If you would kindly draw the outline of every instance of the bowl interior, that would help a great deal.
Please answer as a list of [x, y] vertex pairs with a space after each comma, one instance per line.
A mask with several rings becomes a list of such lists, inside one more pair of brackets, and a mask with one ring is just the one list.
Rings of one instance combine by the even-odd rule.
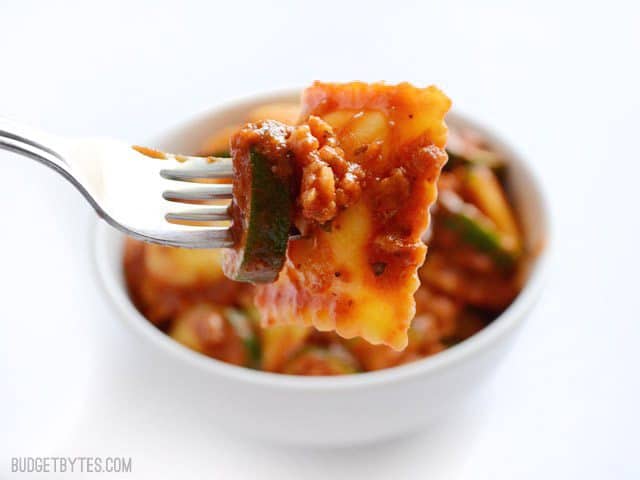
[[[422, 372], [426, 370], [440, 368], [448, 363], [463, 359], [485, 347], [516, 324], [533, 304], [542, 286], [542, 274], [546, 256], [544, 247], [548, 236], [548, 216], [545, 202], [538, 183], [523, 159], [507, 145], [485, 128], [452, 111], [446, 118], [450, 126], [470, 127], [482, 134], [496, 150], [504, 155], [509, 165], [507, 183], [521, 221], [529, 251], [535, 252], [530, 263], [527, 281], [523, 289], [512, 305], [489, 325], [465, 341], [436, 355], [404, 365], [383, 370], [339, 377], [299, 377], [252, 370], [232, 365], [204, 356], [181, 345], [157, 329], [138, 312], [128, 297], [122, 267], [124, 235], [101, 222], [97, 228], [95, 257], [98, 273], [107, 292], [122, 316], [138, 333], [165, 349], [200, 368], [255, 381], [286, 384], [296, 386], [328, 386], [353, 385]], [[181, 124], [147, 143], [162, 150], [184, 153], [194, 153], [213, 132], [230, 124], [242, 122], [250, 109], [269, 102], [299, 102], [300, 91], [295, 89], [255, 96], [231, 102], [209, 111]]]

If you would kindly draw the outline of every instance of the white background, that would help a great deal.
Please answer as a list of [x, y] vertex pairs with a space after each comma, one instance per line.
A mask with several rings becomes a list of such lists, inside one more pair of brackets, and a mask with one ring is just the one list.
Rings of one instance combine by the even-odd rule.
[[640, 13], [633, 2], [530, 2], [442, 2], [331, 2], [181, 2], [180, 8], [159, 2], [11, 2], [0, 0], [0, 113], [64, 134], [105, 134], [139, 142], [183, 118], [233, 96], [320, 79], [409, 80], [440, 85], [460, 109], [489, 124], [530, 158], [546, 186], [554, 216], [553, 263], [546, 292], [511, 352], [471, 409], [419, 435], [370, 447], [334, 451], [288, 449], [229, 438], [203, 426], [163, 388], [163, 373], [114, 315], [95, 281], [90, 255], [94, 215], [77, 192], [45, 167], [6, 153], [0, 154], [0, 462], [0, 477], [9, 476], [8, 455], [132, 455], [135, 474], [126, 478], [230, 478], [327, 479], [387, 478], [560, 479], [640, 478], [640, 378], [639, 205]]

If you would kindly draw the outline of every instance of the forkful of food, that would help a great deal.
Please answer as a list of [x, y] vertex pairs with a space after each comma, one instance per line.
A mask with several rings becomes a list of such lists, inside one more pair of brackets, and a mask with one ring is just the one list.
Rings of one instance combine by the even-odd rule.
[[266, 325], [283, 318], [337, 332], [346, 337], [361, 336], [373, 343], [383, 343], [401, 350], [407, 343], [407, 330], [415, 309], [413, 294], [420, 283], [416, 271], [427, 255], [422, 239], [429, 223], [429, 209], [436, 199], [436, 183], [447, 160], [445, 116], [452, 102], [436, 87], [419, 88], [407, 83], [395, 84], [354, 82], [342, 84], [316, 82], [303, 92], [299, 121], [288, 123], [268, 119], [247, 124], [237, 129], [228, 143], [230, 157], [216, 156], [201, 157], [166, 153], [113, 140], [62, 138], [0, 120], [0, 147], [39, 161], [55, 170], [72, 183], [105, 221], [131, 237], [175, 247], [198, 248], [225, 248], [224, 273], [233, 280], [262, 284], [256, 294], [256, 304]]

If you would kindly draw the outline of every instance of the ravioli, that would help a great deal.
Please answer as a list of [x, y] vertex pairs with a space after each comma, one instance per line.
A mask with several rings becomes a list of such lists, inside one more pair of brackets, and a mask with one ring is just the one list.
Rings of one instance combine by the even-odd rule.
[[316, 82], [302, 94], [302, 122], [294, 129], [289, 142], [298, 170], [299, 182], [293, 221], [302, 235], [289, 241], [284, 267], [274, 283], [256, 285], [255, 301], [265, 326], [289, 323], [312, 326], [321, 331], [333, 330], [345, 338], [361, 337], [372, 344], [384, 344], [401, 351], [408, 344], [407, 331], [415, 312], [414, 293], [420, 285], [417, 270], [424, 262], [427, 249], [422, 239], [429, 225], [429, 208], [437, 197], [436, 183], [447, 158], [444, 149], [447, 133], [444, 117], [450, 107], [450, 101], [437, 87], [418, 88], [407, 83], [395, 85], [360, 83], [334, 84]]

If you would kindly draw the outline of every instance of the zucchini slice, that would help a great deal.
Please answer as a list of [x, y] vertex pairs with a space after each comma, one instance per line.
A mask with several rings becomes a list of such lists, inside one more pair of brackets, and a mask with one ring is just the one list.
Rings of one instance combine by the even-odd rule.
[[259, 368], [261, 360], [261, 348], [259, 339], [254, 328], [250, 317], [247, 312], [234, 308], [229, 307], [224, 310], [224, 315], [231, 325], [237, 335], [242, 341], [246, 350], [247, 366], [251, 368]]
[[292, 215], [291, 175], [285, 145], [287, 126], [271, 121], [258, 124], [249, 124], [232, 137], [232, 152], [234, 173], [233, 188], [233, 199], [230, 209], [232, 220], [231, 231], [235, 247], [226, 251], [223, 265], [224, 273], [232, 280], [255, 283], [268, 283], [276, 280], [285, 260]]
[[448, 169], [461, 165], [470, 166], [478, 165], [479, 166], [485, 166], [496, 171], [501, 171], [504, 167], [504, 163], [501, 157], [497, 154], [489, 150], [485, 150], [479, 149], [470, 154], [468, 153], [464, 154], [456, 151], [450, 148], [447, 148], [447, 153], [449, 158]]
[[469, 168], [466, 178], [465, 187], [474, 204], [493, 222], [502, 235], [503, 241], [509, 249], [514, 252], [518, 252], [521, 248], [521, 240], [519, 231], [515, 217], [502, 188], [497, 178], [490, 168], [478, 165]]
[[443, 219], [443, 226], [457, 232], [462, 240], [477, 249], [490, 255], [499, 266], [508, 267], [512, 266], [517, 257], [517, 253], [511, 248], [511, 244], [497, 228], [494, 223], [472, 204], [466, 203], [453, 192], [441, 192], [440, 197], [440, 203], [444, 208], [446, 212]]

